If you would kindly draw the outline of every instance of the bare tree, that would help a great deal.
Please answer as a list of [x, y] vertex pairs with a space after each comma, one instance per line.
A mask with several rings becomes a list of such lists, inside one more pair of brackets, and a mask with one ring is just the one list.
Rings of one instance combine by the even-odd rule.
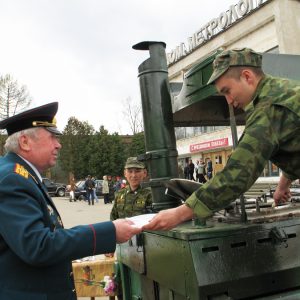
[[14, 80], [11, 75], [8, 74], [0, 77], [0, 120], [7, 118], [16, 114], [28, 108], [32, 100], [30, 96], [26, 86], [18, 84], [17, 80]]
[[124, 117], [126, 118], [129, 123], [131, 129], [133, 134], [135, 134], [143, 131], [143, 126], [142, 111], [141, 104], [139, 104], [133, 103], [132, 99], [129, 97], [124, 100], [123, 107], [124, 107], [123, 112]]

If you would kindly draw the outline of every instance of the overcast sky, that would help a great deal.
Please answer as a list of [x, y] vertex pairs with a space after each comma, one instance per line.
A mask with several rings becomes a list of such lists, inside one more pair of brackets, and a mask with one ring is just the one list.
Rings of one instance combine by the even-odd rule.
[[124, 120], [122, 103], [129, 97], [136, 102], [140, 101], [137, 67], [148, 57], [147, 51], [134, 51], [132, 45], [146, 40], [164, 41], [167, 45], [167, 52], [179, 45], [209, 21], [228, 9], [233, 4], [237, 4], [237, 0], [110, 0], [0, 0], [0, 24], [1, 36], [0, 59], [0, 75], [10, 74], [22, 85], [26, 85], [33, 99], [32, 107], [55, 101], [59, 101], [59, 111], [57, 116], [58, 126], [62, 131], [71, 115], [82, 121], [88, 121], [97, 131], [102, 124], [111, 133], [116, 131], [122, 134], [131, 134], [128, 122]]

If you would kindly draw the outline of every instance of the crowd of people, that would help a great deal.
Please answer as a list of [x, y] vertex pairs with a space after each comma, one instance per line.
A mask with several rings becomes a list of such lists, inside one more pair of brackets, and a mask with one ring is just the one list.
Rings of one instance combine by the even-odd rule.
[[[205, 183], [213, 177], [213, 167], [211, 159], [209, 157], [205, 159], [199, 158], [201, 159], [196, 161], [196, 164], [193, 163], [192, 159], [189, 159], [188, 162], [184, 168], [183, 173], [184, 178], [190, 180], [196, 181], [201, 183]], [[181, 168], [181, 166], [178, 167]]]
[[[85, 178], [83, 188], [85, 192], [84, 194], [84, 200], [90, 205], [94, 205], [94, 203], [99, 203], [99, 196], [103, 196], [104, 200], [104, 204], [112, 203], [114, 199], [116, 192], [125, 187], [127, 183], [126, 179], [120, 176], [116, 176], [104, 175], [102, 180], [97, 180], [97, 178], [89, 175]], [[78, 197], [80, 187], [76, 185], [76, 180], [72, 176], [67, 187], [67, 191], [69, 192], [69, 202], [76, 202]]]

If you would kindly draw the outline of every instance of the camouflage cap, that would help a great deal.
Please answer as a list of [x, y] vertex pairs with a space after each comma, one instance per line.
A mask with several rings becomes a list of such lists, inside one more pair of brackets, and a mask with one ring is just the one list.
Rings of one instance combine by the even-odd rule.
[[145, 167], [145, 165], [141, 162], [137, 160], [137, 157], [129, 157], [126, 162], [125, 167], [125, 169], [132, 168], [137, 168], [144, 169]]
[[243, 49], [238, 49], [226, 50], [217, 55], [213, 63], [213, 67], [214, 71], [207, 83], [208, 84], [214, 83], [217, 79], [221, 76], [232, 66], [242, 66], [261, 67], [262, 63], [262, 55], [256, 52], [249, 48], [241, 48]]

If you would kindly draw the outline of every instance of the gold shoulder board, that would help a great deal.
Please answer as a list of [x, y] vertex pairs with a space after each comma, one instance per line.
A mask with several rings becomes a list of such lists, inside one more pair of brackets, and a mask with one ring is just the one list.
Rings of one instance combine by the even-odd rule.
[[26, 178], [27, 180], [29, 176], [29, 172], [21, 165], [17, 163], [16, 164], [14, 170], [14, 172]]

